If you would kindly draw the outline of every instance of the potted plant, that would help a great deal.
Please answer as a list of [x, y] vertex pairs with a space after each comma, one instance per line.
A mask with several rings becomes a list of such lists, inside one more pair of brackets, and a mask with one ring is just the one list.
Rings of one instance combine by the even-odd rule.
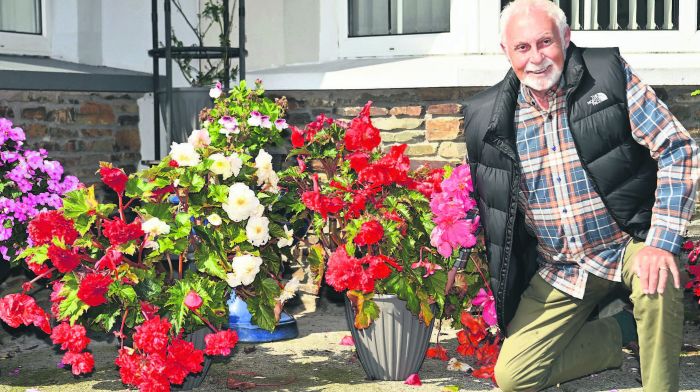
[[[47, 152], [43, 149], [36, 151], [24, 148], [25, 136], [24, 131], [5, 118], [0, 118], [0, 170], [2, 174], [0, 178], [0, 282], [4, 281], [12, 266], [13, 261], [27, 243], [27, 223], [41, 211], [61, 207], [61, 196], [77, 187], [79, 182], [75, 176], [65, 176], [61, 163], [47, 159]], [[41, 266], [29, 262], [28, 267], [37, 274], [41, 273]]]
[[[451, 173], [450, 169], [411, 168], [409, 158], [405, 155], [406, 145], [394, 145], [382, 153], [380, 133], [371, 123], [369, 102], [352, 122], [335, 121], [322, 115], [303, 129], [292, 128], [291, 142], [294, 148], [290, 154], [299, 164], [285, 171], [285, 179], [298, 190], [299, 200], [295, 210], [301, 211], [296, 218], [310, 220], [310, 232], [322, 241], [323, 246], [314, 248], [326, 281], [333, 288], [346, 294], [346, 313], [363, 368], [371, 379], [405, 379], [420, 368], [425, 355], [435, 317], [452, 317], [458, 320], [468, 300], [451, 289], [446, 293], [447, 274], [457, 259], [451, 257], [459, 246], [468, 247], [475, 245], [474, 233], [479, 221], [466, 219], [466, 213], [475, 206], [466, 188], [460, 194], [460, 205], [439, 202], [442, 223], [435, 224], [430, 196], [441, 191], [443, 178]], [[468, 168], [456, 171], [452, 181], [455, 190], [468, 183]]]
[[[41, 266], [43, 272], [23, 286], [23, 292], [0, 297], [0, 318], [13, 328], [21, 324], [38, 326], [66, 351], [62, 361], [77, 375], [92, 371], [94, 360], [86, 349], [89, 343], [86, 329], [97, 329], [113, 333], [121, 340], [116, 362], [123, 382], [143, 390], [169, 390], [171, 384], [194, 388], [203, 378], [187, 379], [193, 375], [204, 374], [207, 368], [203, 355], [228, 355], [238, 340], [236, 332], [223, 328], [228, 318], [226, 303], [232, 288], [245, 298], [256, 322], [266, 329], [274, 329], [285, 287], [280, 277], [281, 256], [293, 241], [275, 207], [280, 197], [276, 174], [263, 147], [281, 133], [283, 108], [262, 96], [262, 88], [249, 89], [242, 83], [230, 96], [220, 98], [209, 113], [207, 128], [193, 131], [187, 143], [173, 143], [170, 154], [157, 165], [130, 176], [107, 163], [102, 163], [99, 172], [104, 183], [116, 194], [117, 204], [98, 202], [93, 187], [79, 189], [65, 194], [61, 210], [40, 213], [29, 225], [30, 246], [19, 256]], [[53, 288], [51, 313], [44, 312], [28, 293], [34, 284], [50, 284]]]

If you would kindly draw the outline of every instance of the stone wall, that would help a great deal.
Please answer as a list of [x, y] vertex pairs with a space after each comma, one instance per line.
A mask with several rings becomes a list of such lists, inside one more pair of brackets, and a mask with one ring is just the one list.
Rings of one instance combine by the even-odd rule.
[[[284, 91], [269, 92], [274, 96], [287, 96], [289, 103], [288, 122], [301, 127], [321, 113], [338, 118], [349, 119], [358, 114], [362, 106], [369, 100], [374, 102], [371, 114], [375, 125], [380, 129], [385, 146], [398, 143], [405, 143], [409, 145], [408, 152], [413, 162], [442, 164], [460, 162], [464, 157], [466, 152], [461, 111], [466, 100], [484, 88], [452, 88], [443, 88], [360, 90]], [[697, 87], [685, 86], [657, 86], [655, 89], [658, 95], [695, 138], [700, 142], [700, 96], [691, 97], [691, 93]], [[697, 213], [691, 225], [690, 234], [700, 237], [700, 217]], [[696, 211], [700, 211], [700, 203], [696, 203]]]
[[27, 138], [26, 145], [32, 149], [45, 148], [51, 158], [59, 161], [64, 165], [66, 173], [75, 175], [84, 183], [89, 185], [98, 182], [99, 178], [95, 173], [98, 169], [100, 161], [108, 161], [130, 172], [135, 171], [140, 160], [139, 111], [136, 101], [142, 94], [24, 91], [2, 90], [0, 94], [0, 117], [7, 117], [24, 130]]

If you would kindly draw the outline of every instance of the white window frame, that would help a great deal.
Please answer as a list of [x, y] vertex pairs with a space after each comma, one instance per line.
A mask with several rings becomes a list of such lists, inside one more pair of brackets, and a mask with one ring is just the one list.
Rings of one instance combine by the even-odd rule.
[[51, 56], [51, 44], [49, 32], [50, 24], [50, 1], [44, 0], [40, 0], [41, 14], [42, 34], [35, 34], [8, 32], [0, 31], [0, 54], [36, 55], [41, 56]]
[[621, 52], [634, 53], [695, 53], [700, 52], [700, 33], [698, 29], [697, 12], [698, 0], [679, 0], [679, 25], [677, 30], [608, 30], [598, 31], [582, 30], [572, 31], [572, 40], [579, 46], [599, 47], [604, 46], [615, 46], [620, 48]]
[[327, 26], [331, 28], [335, 27], [338, 39], [337, 58], [383, 57], [392, 56], [433, 55], [465, 53], [475, 49], [478, 44], [474, 39], [477, 24], [471, 23], [463, 23], [465, 17], [470, 14], [466, 11], [471, 7], [471, 3], [477, 4], [480, 0], [450, 0], [450, 31], [442, 33], [432, 33], [400, 35], [349, 37], [348, 14], [348, 1], [333, 1], [335, 9], [335, 26]]

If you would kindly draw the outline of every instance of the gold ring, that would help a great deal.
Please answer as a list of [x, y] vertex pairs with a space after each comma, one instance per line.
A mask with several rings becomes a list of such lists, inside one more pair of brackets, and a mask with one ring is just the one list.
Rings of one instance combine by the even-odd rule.
[[659, 270], [666, 271], [668, 271], [668, 268], [662, 267], [660, 267]]

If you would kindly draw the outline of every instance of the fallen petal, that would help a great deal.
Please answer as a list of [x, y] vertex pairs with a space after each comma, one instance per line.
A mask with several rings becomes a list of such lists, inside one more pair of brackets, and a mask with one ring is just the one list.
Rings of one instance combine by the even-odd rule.
[[351, 335], [347, 335], [342, 338], [339, 344], [345, 346], [354, 346], [355, 344], [353, 339]]
[[409, 375], [407, 379], [405, 380], [404, 384], [414, 386], [419, 386], [423, 385], [417, 373], [416, 373]]

